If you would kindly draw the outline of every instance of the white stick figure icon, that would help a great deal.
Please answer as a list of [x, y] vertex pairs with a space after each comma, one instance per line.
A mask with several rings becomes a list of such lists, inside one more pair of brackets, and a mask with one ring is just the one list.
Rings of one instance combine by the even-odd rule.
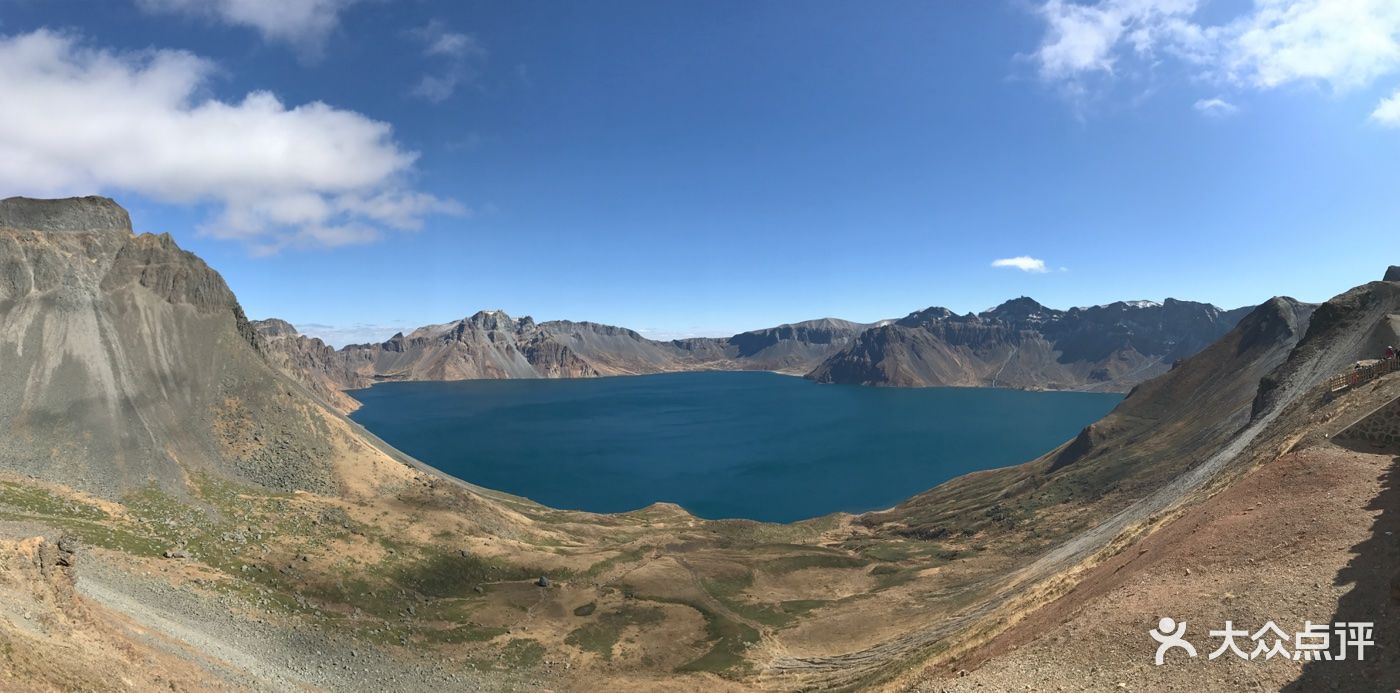
[[1163, 664], [1165, 655], [1170, 649], [1178, 647], [1184, 649], [1191, 658], [1197, 657], [1197, 653], [1193, 645], [1183, 639], [1187, 624], [1182, 621], [1179, 625], [1171, 617], [1162, 617], [1159, 622], [1157, 630], [1149, 631], [1150, 636], [1160, 643], [1155, 656], [1155, 664], [1159, 666]]

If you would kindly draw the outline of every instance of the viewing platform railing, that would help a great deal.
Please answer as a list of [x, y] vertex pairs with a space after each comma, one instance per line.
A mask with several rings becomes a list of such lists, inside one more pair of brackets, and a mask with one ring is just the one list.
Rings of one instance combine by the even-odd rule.
[[1379, 359], [1368, 362], [1362, 362], [1360, 366], [1333, 377], [1327, 381], [1329, 393], [1336, 393], [1375, 379], [1376, 378], [1394, 371], [1400, 371], [1400, 359]]

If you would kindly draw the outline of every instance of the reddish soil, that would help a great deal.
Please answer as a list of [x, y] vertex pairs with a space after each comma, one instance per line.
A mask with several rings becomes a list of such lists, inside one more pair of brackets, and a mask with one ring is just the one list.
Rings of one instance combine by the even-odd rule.
[[[1311, 449], [1290, 453], [1258, 468], [1225, 491], [1186, 511], [1182, 516], [1090, 571], [1073, 591], [1037, 611], [962, 661], [927, 672], [914, 690], [1073, 690], [1202, 691], [1206, 690], [1395, 691], [1400, 687], [1399, 610], [1391, 597], [1391, 582], [1400, 568], [1400, 476], [1400, 457], [1371, 451], [1354, 451], [1326, 443]], [[1271, 619], [1290, 635], [1309, 622], [1374, 621], [1376, 647], [1367, 650], [1367, 661], [1303, 663], [1278, 658], [1247, 660], [1228, 654], [1212, 661], [1206, 658], [1221, 642], [1207, 633], [1228, 621], [1254, 632]], [[1193, 660], [1175, 650], [1162, 667], [1153, 665], [1156, 643], [1147, 635], [1163, 615], [1188, 623], [1186, 639], [1195, 645], [1199, 656]], [[1240, 646], [1251, 651], [1255, 643], [1246, 639]]]

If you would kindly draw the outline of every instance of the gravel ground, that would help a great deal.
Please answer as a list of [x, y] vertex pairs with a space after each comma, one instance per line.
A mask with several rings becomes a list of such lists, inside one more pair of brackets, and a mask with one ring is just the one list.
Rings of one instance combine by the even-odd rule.
[[313, 689], [344, 691], [422, 690], [451, 691], [492, 691], [537, 690], [545, 687], [541, 682], [508, 673], [474, 671], [408, 655], [400, 657], [279, 616], [255, 617], [253, 607], [239, 597], [185, 589], [160, 578], [134, 571], [124, 562], [91, 550], [85, 554], [78, 581], [78, 591], [86, 598], [121, 613], [150, 633], [133, 633], [150, 644], [193, 660], [237, 686], [257, 690], [295, 691]]

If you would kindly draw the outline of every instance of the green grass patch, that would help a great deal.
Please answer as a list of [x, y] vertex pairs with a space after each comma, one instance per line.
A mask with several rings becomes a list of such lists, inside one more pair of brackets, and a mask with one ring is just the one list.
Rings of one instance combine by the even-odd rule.
[[393, 578], [396, 583], [427, 596], [439, 598], [464, 597], [474, 593], [474, 588], [487, 582], [518, 581], [535, 578], [542, 574], [540, 570], [515, 566], [504, 562], [459, 551], [455, 552], [436, 552], [429, 554], [426, 558], [397, 567], [393, 572]]
[[534, 639], [514, 639], [507, 643], [502, 650], [501, 662], [506, 669], [515, 670], [538, 667], [546, 652], [543, 645]]
[[0, 482], [0, 503], [24, 512], [47, 516], [92, 521], [108, 520], [109, 515], [98, 507], [80, 502], [63, 499], [44, 489], [22, 485], [10, 482]]
[[639, 547], [624, 551], [616, 555], [592, 564], [583, 574], [586, 577], [595, 577], [618, 565], [625, 563], [633, 563], [641, 560], [652, 547]]
[[613, 650], [626, 627], [635, 626], [641, 627], [661, 622], [665, 616], [661, 608], [654, 607], [625, 606], [619, 609], [602, 614], [594, 621], [574, 630], [566, 636], [565, 642], [582, 650], [595, 653], [605, 660], [611, 661]]
[[835, 553], [809, 553], [776, 558], [763, 562], [761, 567], [764, 571], [774, 574], [780, 575], [810, 568], [829, 568], [833, 569], [852, 568], [859, 568], [868, 565], [869, 561], [859, 557]]
[[429, 630], [422, 633], [423, 637], [430, 642], [453, 644], [468, 642], [485, 642], [493, 639], [508, 632], [508, 629], [501, 627], [488, 627], [472, 623], [468, 623], [453, 628], [438, 630]]
[[758, 631], [746, 624], [725, 617], [699, 605], [686, 604], [699, 611], [706, 621], [707, 642], [711, 644], [710, 649], [700, 657], [677, 668], [678, 673], [697, 672], [707, 672], [721, 674], [735, 674], [747, 671], [749, 667], [744, 657], [748, 647], [761, 639]]
[[908, 583], [916, 577], [921, 568], [903, 568], [888, 564], [880, 564], [871, 570], [870, 574], [876, 578], [876, 590], [882, 590]]
[[779, 606], [784, 612], [796, 615], [801, 615], [831, 603], [827, 600], [807, 599], [803, 600], [791, 600], [780, 602]]

